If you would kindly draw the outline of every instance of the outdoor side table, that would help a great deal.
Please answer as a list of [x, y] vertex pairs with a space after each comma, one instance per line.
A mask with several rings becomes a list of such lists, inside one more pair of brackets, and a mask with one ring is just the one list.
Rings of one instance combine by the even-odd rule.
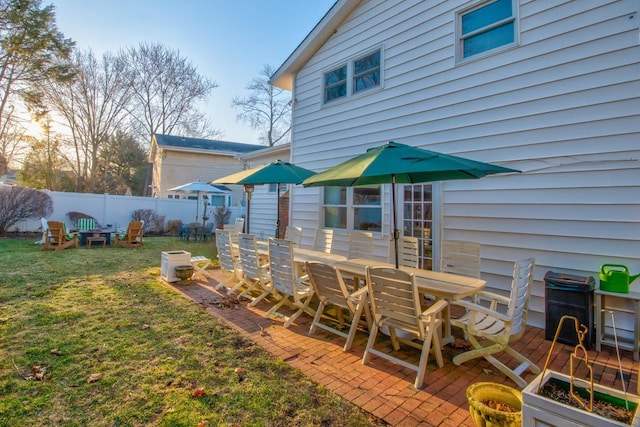
[[615, 341], [612, 335], [607, 333], [606, 329], [611, 329], [611, 325], [606, 324], [606, 320], [611, 318], [605, 314], [611, 312], [625, 314], [633, 319], [633, 340], [631, 341], [622, 339], [618, 336], [618, 347], [632, 351], [634, 361], [640, 360], [640, 280], [635, 283], [631, 285], [629, 293], [620, 293], [605, 291], [598, 289], [594, 291], [596, 316], [596, 351], [601, 351], [601, 344], [615, 346]]
[[93, 237], [87, 237], [86, 240], [86, 248], [89, 249], [93, 247], [93, 242], [101, 243], [102, 247], [105, 248], [106, 246], [106, 237], [99, 236], [95, 236]]
[[195, 256], [190, 259], [191, 264], [194, 268], [194, 273], [192, 277], [199, 275], [206, 280], [206, 276], [204, 274], [204, 270], [211, 264], [211, 260], [203, 256]]

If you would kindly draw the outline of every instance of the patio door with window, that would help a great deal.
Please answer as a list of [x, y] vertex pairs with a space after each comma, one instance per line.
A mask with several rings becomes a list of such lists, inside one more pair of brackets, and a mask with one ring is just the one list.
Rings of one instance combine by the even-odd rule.
[[434, 222], [433, 207], [434, 203], [433, 196], [433, 184], [418, 184], [414, 185], [405, 185], [403, 193], [403, 235], [417, 237], [419, 242], [419, 267], [428, 270], [433, 270], [433, 238]]

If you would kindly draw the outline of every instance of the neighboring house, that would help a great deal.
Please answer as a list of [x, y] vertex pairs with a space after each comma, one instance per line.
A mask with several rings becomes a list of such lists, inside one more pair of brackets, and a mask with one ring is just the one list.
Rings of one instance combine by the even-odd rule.
[[[205, 182], [239, 171], [243, 169], [243, 163], [237, 160], [237, 155], [263, 149], [265, 146], [215, 140], [182, 137], [169, 135], [155, 134], [152, 141], [149, 157], [149, 161], [153, 167], [151, 196], [166, 198], [187, 198], [188, 194], [169, 192], [168, 189], [194, 181], [199, 180]], [[234, 206], [240, 205], [243, 199], [242, 189], [235, 189], [232, 193], [231, 199]]]
[[[250, 215], [250, 232], [264, 239], [275, 236], [275, 225], [277, 217], [277, 188], [275, 184], [268, 185], [255, 185], [250, 205], [251, 210]], [[245, 170], [278, 160], [289, 162], [290, 156], [290, 144], [287, 143], [254, 151], [244, 154], [238, 156], [238, 160], [245, 164]], [[283, 184], [280, 189], [281, 209], [280, 221], [282, 230], [286, 227], [288, 218], [288, 197], [287, 190], [292, 186]], [[229, 185], [230, 189], [238, 186]], [[280, 237], [284, 237], [283, 232]]]
[[[635, 0], [610, 1], [454, 0], [435, 2], [415, 0], [339, 0], [273, 75], [272, 84], [292, 91], [292, 163], [319, 172], [390, 140], [522, 170], [520, 174], [497, 175], [479, 179], [400, 187], [405, 233], [429, 233], [435, 252], [428, 252], [429, 239], [425, 240], [425, 265], [438, 269], [439, 242], [444, 239], [476, 241], [482, 244], [482, 276], [493, 290], [507, 290], [514, 260], [533, 256], [537, 263], [528, 322], [543, 327], [545, 307], [543, 277], [548, 270], [596, 277], [602, 263], [626, 264], [632, 272], [640, 272], [640, 89], [639, 3]], [[335, 191], [295, 186], [291, 196], [291, 224], [306, 227], [321, 227], [333, 224], [340, 231], [362, 227], [354, 215], [363, 208], [351, 188], [346, 190], [346, 203], [333, 198]], [[381, 204], [370, 206], [382, 225], [381, 241], [389, 240], [390, 208], [389, 184], [381, 188]], [[333, 213], [345, 212], [346, 222], [340, 222]]]

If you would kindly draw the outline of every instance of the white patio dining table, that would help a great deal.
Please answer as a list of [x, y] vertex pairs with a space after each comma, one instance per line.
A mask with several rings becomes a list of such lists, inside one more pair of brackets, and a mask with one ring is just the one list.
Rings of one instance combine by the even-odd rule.
[[[471, 296], [478, 293], [483, 290], [486, 284], [485, 280], [447, 273], [437, 272], [415, 268], [401, 266], [400, 269], [409, 273], [414, 274], [419, 291], [424, 294], [444, 299], [450, 302], [456, 300]], [[343, 261], [337, 261], [332, 264], [343, 273], [363, 278], [364, 280], [366, 267], [381, 266], [391, 268], [396, 267], [392, 264], [366, 259], [350, 259]], [[445, 344], [453, 342], [454, 338], [451, 332], [450, 315], [450, 309], [448, 305], [443, 314], [443, 336], [442, 343]]]
[[[293, 252], [293, 256], [295, 264], [303, 264], [307, 261], [312, 261], [323, 262], [332, 265], [338, 262], [342, 262], [347, 260], [347, 257], [341, 255], [328, 253], [320, 251], [296, 247], [294, 245]], [[268, 242], [258, 242], [258, 253], [264, 256], [268, 256]]]

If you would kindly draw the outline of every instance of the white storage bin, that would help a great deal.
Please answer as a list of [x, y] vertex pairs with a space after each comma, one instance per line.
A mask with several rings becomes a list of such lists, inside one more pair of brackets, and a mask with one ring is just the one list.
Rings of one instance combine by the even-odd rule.
[[184, 251], [168, 251], [162, 252], [161, 259], [161, 278], [168, 282], [176, 282], [182, 280], [175, 275], [175, 267], [182, 265], [191, 265], [191, 253]]

